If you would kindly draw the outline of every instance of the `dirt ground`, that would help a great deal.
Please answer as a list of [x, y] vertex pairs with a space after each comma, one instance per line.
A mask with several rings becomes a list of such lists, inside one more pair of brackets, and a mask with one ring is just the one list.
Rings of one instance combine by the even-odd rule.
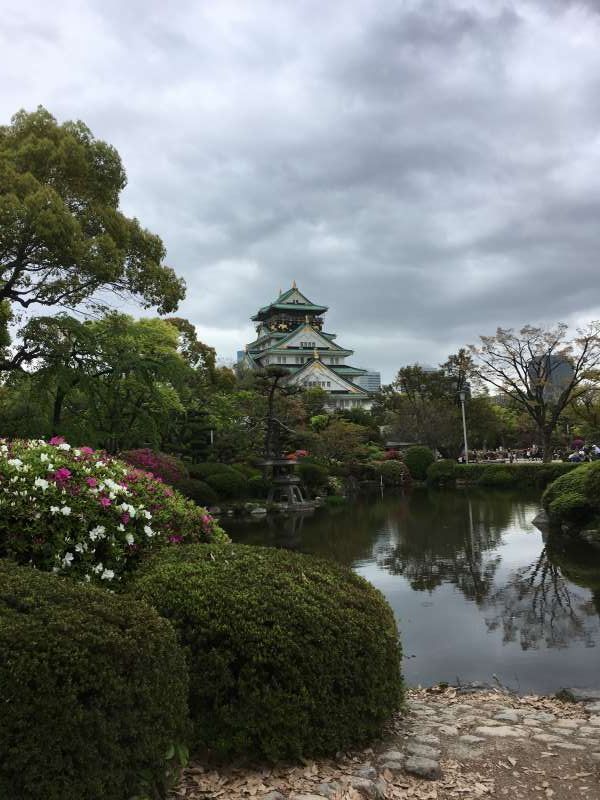
[[218, 769], [199, 763], [190, 764], [172, 797], [187, 800], [246, 800], [251, 797], [260, 800], [388, 800], [444, 800], [451, 798], [493, 798], [567, 800], [600, 800], [600, 703], [571, 703], [548, 697], [518, 697], [499, 690], [469, 691], [450, 689], [409, 690], [406, 712], [394, 719], [383, 739], [364, 750], [340, 754], [334, 759], [308, 761], [301, 764], [255, 765], [244, 767], [232, 765]]

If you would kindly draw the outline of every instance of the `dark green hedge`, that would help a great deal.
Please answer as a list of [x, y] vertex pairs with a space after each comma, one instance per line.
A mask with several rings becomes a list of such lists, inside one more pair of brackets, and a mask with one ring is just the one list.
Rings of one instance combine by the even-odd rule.
[[562, 475], [570, 472], [578, 466], [577, 464], [558, 462], [546, 464], [541, 462], [519, 463], [477, 463], [461, 464], [448, 460], [444, 460], [433, 463], [427, 470], [427, 481], [433, 484], [449, 484], [456, 480], [491, 487], [533, 487], [542, 488]]
[[196, 743], [224, 755], [243, 754], [277, 759], [327, 753], [370, 740], [401, 703], [400, 650], [393, 613], [381, 594], [362, 578], [337, 564], [286, 551], [255, 546], [178, 547], [151, 561], [139, 572], [132, 590], [173, 623], [190, 655], [191, 671], [190, 711], [196, 727]]
[[141, 792], [163, 791], [167, 750], [187, 738], [187, 675], [184, 657], [171, 626], [151, 609], [136, 600], [78, 584], [7, 561], [0, 561], [0, 797], [13, 800], [125, 800]]
[[221, 473], [228, 473], [232, 469], [228, 465], [215, 462], [205, 462], [203, 463], [192, 464], [188, 465], [188, 472], [190, 477], [194, 479], [205, 480], [210, 475]]

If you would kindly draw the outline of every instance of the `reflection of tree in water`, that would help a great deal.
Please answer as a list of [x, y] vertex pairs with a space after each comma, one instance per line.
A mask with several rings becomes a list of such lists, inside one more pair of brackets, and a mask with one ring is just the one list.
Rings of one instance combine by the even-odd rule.
[[469, 599], [481, 604], [491, 589], [500, 558], [492, 553], [499, 545], [503, 531], [509, 526], [514, 517], [515, 499], [510, 493], [465, 494], [453, 491], [449, 492], [421, 492], [412, 497], [407, 517], [389, 540], [380, 543], [376, 549], [377, 564], [392, 573], [402, 575], [408, 579], [412, 589], [430, 591], [445, 583], [453, 583]]
[[[519, 641], [522, 650], [535, 649], [543, 645], [553, 648], [567, 647], [570, 640], [580, 640], [587, 646], [593, 646], [598, 638], [599, 628], [597, 616], [600, 612], [600, 560], [591, 553], [561, 551], [549, 544], [534, 563], [513, 572], [507, 583], [490, 596], [487, 607], [495, 612], [485, 619], [490, 630], [502, 629], [504, 642]], [[587, 585], [594, 589], [594, 583], [597, 591], [592, 595], [580, 589]], [[588, 575], [591, 581], [582, 579], [581, 571]], [[585, 562], [577, 562], [584, 555]]]

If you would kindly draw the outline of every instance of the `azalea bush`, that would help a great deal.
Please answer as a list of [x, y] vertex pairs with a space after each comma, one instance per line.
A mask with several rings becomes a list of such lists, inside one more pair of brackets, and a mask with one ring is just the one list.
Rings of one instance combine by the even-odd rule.
[[225, 534], [207, 512], [150, 474], [88, 447], [73, 448], [59, 436], [47, 443], [41, 440], [11, 441], [0, 440], [0, 555], [42, 569], [108, 585], [129, 573], [145, 553], [165, 545], [226, 540]]
[[174, 485], [187, 478], [188, 474], [184, 463], [176, 457], [159, 451], [155, 451], [149, 448], [139, 448], [122, 452], [120, 458], [135, 467], [150, 473], [155, 477], [159, 478], [170, 485]]

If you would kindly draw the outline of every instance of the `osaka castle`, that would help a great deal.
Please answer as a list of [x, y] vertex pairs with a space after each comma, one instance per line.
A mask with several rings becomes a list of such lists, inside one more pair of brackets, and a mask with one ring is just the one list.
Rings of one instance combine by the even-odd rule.
[[280, 293], [276, 299], [260, 309], [251, 319], [255, 323], [256, 337], [239, 356], [239, 362], [243, 369], [260, 369], [275, 365], [285, 368], [289, 373], [286, 384], [308, 388], [319, 387], [330, 395], [326, 406], [331, 410], [356, 408], [369, 409], [372, 404], [372, 394], [356, 383], [369, 374], [367, 370], [351, 366], [345, 360], [355, 352], [338, 345], [335, 334], [325, 332], [323, 316], [329, 308], [314, 303], [301, 293], [294, 282], [291, 289]]

